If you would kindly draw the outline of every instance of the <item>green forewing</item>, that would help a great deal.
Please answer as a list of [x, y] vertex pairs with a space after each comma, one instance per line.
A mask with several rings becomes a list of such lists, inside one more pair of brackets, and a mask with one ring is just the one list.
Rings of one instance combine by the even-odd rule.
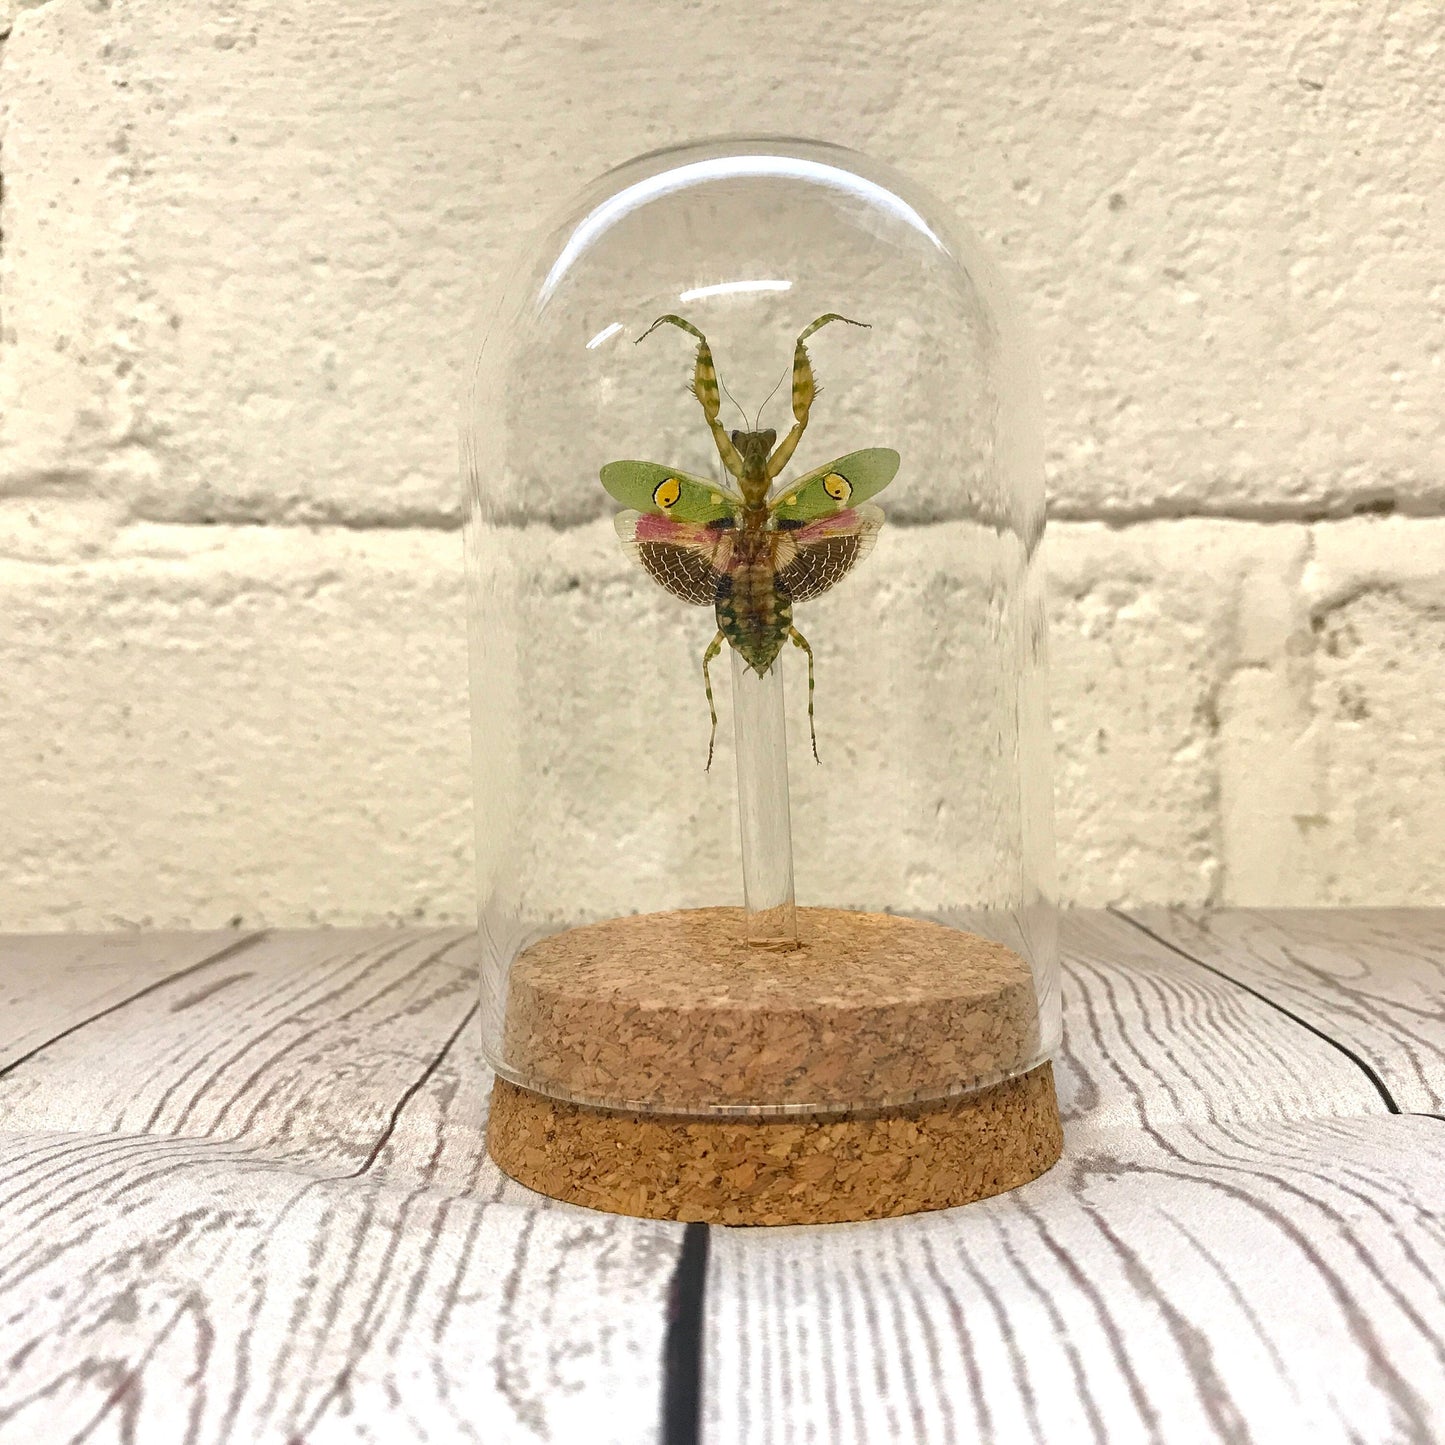
[[[782, 488], [771, 507], [774, 516], [783, 521], [813, 521], [864, 501], [883, 489], [895, 476], [901, 459], [896, 451], [886, 448], [868, 448], [847, 455], [814, 470]], [[846, 490], [835, 479], [840, 477], [846, 481]]]
[[742, 505], [742, 499], [713, 482], [653, 463], [638, 461], [615, 461], [602, 466], [600, 475], [603, 486], [610, 495], [623, 504], [643, 512], [666, 516], [685, 522], [706, 523], [734, 515]]

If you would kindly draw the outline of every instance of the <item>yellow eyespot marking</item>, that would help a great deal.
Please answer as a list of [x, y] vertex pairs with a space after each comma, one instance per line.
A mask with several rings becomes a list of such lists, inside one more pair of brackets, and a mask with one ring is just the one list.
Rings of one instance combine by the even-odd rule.
[[839, 473], [829, 473], [823, 479], [823, 488], [829, 496], [840, 503], [848, 501], [853, 489], [852, 484]]
[[653, 492], [653, 500], [655, 504], [664, 510], [669, 509], [677, 503], [681, 494], [681, 485], [677, 477], [669, 477], [659, 484]]
[[797, 502], [797, 497], [795, 493], [786, 497], [784, 501], [784, 505], [789, 506], [796, 506]]
[[710, 494], [710, 503], [715, 506], [720, 505], [722, 501], [722, 497], [720, 493], [714, 492]]

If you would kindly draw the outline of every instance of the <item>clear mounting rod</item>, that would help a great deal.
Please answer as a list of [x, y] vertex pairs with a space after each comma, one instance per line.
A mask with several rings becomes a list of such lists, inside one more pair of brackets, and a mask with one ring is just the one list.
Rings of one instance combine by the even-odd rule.
[[757, 947], [785, 950], [798, 947], [795, 905], [782, 662], [779, 657], [761, 678], [734, 648], [730, 648], [739, 813], [748, 943]]

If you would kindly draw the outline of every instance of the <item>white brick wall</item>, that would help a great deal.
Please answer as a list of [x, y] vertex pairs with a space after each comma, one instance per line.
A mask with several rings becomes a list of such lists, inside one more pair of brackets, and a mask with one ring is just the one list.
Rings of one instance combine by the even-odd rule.
[[856, 145], [904, 168], [958, 207], [1006, 267], [1038, 337], [1048, 396], [1061, 877], [1075, 901], [1445, 902], [1445, 519], [1445, 14], [1434, 0], [1323, 5], [1027, 0], [719, 4], [414, 0], [303, 7], [262, 0], [179, 6], [155, 0], [20, 0], [0, 57], [0, 329], [0, 928], [466, 918], [472, 907], [454, 405], [472, 306], [519, 231], [608, 164], [668, 141], [733, 130], [810, 133]]

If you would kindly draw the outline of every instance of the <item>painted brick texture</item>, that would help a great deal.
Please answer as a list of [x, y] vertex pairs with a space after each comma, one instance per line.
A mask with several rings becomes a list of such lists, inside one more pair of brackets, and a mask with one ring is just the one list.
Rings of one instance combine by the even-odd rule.
[[[592, 175], [635, 152], [705, 133], [794, 132], [841, 140], [895, 163], [955, 205], [1004, 266], [1036, 334], [1046, 386], [1060, 878], [1069, 901], [1440, 904], [1445, 843], [1445, 288], [1445, 14], [1437, 5], [1033, 3], [637, 4], [359, 0], [344, 7], [51, 0], [11, 6], [0, 61], [0, 673], [1, 677], [0, 928], [466, 919], [473, 909], [455, 406], [473, 315], [517, 238]], [[585, 522], [557, 534], [564, 554], [593, 546]], [[946, 524], [921, 522], [908, 545], [944, 546]]]

